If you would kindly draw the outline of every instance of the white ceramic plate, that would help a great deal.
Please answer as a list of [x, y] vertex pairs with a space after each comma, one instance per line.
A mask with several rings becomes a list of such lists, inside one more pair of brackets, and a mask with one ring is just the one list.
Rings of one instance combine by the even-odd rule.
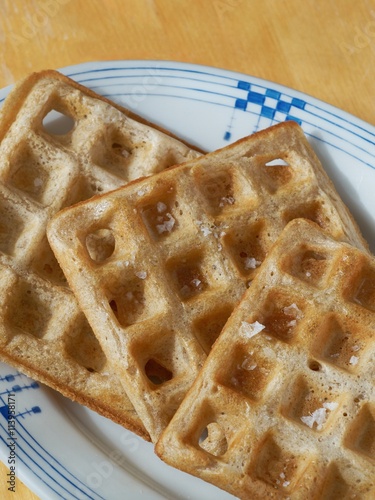
[[[293, 119], [300, 123], [341, 195], [353, 213], [373, 250], [375, 246], [375, 128], [346, 113], [313, 98], [281, 86], [245, 75], [207, 67], [169, 62], [141, 61], [118, 61], [85, 64], [64, 68], [62, 72], [99, 93], [116, 101], [206, 150], [211, 150], [224, 146], [237, 139], [278, 122]], [[154, 455], [152, 446], [119, 426], [80, 406], [71, 402], [55, 392], [32, 381], [5, 364], [0, 364], [0, 458], [6, 465], [12, 456], [11, 437], [8, 433], [8, 404], [15, 400], [15, 439], [16, 475], [42, 499], [103, 499], [107, 500], [172, 499], [226, 500], [233, 497], [197, 479], [166, 466]], [[10, 89], [0, 90], [0, 106]]]

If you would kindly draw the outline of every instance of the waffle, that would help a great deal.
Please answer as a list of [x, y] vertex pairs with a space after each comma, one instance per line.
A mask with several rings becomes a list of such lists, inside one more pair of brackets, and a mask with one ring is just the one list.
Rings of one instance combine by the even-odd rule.
[[[138, 177], [152, 174], [170, 165], [199, 156], [190, 147], [157, 129], [141, 119], [56, 72], [48, 71], [32, 75], [17, 85], [6, 100], [2, 110], [0, 128], [0, 358], [25, 373], [147, 438], [147, 434], [117, 378], [112, 376], [105, 356], [67, 284], [47, 241], [46, 225], [51, 216], [63, 207], [120, 186]], [[50, 114], [54, 110], [65, 116], [60, 121], [60, 135], [52, 128], [56, 125]], [[74, 126], [69, 132], [62, 129], [73, 122]], [[51, 124], [45, 123], [48, 115]]]
[[263, 263], [257, 275], [219, 337], [195, 383], [157, 444], [156, 452], [167, 463], [214, 484], [240, 498], [262, 499], [266, 498], [317, 499], [373, 499], [375, 494], [375, 367], [375, 258], [349, 245], [333, 240], [313, 222], [299, 219], [289, 223]]
[[61, 212], [52, 219], [47, 232], [50, 243], [61, 266], [107, 357], [120, 377], [127, 393], [152, 438], [155, 442], [174, 413], [199, 371], [206, 356], [234, 307], [240, 299], [272, 244], [288, 221], [299, 216], [311, 218], [337, 238], [345, 240], [365, 249], [366, 245], [352, 219], [328, 179], [299, 126], [292, 121], [260, 132], [227, 147]]

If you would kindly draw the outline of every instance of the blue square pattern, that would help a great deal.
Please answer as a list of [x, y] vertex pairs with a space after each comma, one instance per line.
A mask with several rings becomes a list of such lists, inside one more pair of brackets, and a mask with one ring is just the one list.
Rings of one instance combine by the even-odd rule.
[[262, 106], [261, 112], [261, 116], [268, 118], [272, 120], [274, 117], [275, 113], [275, 109], [272, 108], [267, 106]]
[[249, 91], [248, 94], [247, 101], [251, 103], [262, 105], [264, 104], [265, 99], [265, 95], [258, 92], [253, 91]]
[[266, 89], [266, 91], [265, 95], [267, 96], [275, 99], [278, 100], [281, 98], [281, 93], [275, 90], [271, 89]]
[[246, 98], [238, 98], [235, 102], [235, 108], [245, 111], [250, 107], [256, 106], [260, 106], [259, 116], [273, 120], [276, 112], [285, 115], [285, 120], [293, 120], [302, 125], [302, 120], [293, 115], [293, 109], [304, 110], [306, 103], [304, 100], [296, 98], [291, 99], [284, 95], [280, 92], [272, 89], [263, 89], [262, 87], [254, 86], [248, 82], [244, 81], [238, 81], [237, 88], [247, 92]]
[[276, 107], [277, 110], [283, 113], [289, 113], [291, 107], [291, 103], [289, 103], [281, 100], [277, 102]]
[[238, 81], [237, 87], [240, 89], [245, 90], [250, 90], [250, 85], [252, 85], [248, 82], [242, 81]]
[[235, 103], [235, 107], [236, 109], [240, 109], [245, 111], [247, 107], [247, 100], [243, 99], [236, 99]]

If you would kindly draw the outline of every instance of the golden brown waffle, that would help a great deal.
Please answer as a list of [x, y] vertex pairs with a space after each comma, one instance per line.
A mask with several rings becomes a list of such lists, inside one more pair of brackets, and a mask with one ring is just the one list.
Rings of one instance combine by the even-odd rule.
[[61, 212], [51, 221], [48, 234], [51, 245], [77, 298], [114, 370], [118, 373], [133, 404], [154, 441], [168, 423], [197, 374], [210, 348], [270, 247], [289, 220], [301, 216], [313, 219], [337, 238], [347, 240], [360, 247], [366, 247], [351, 217], [332, 186], [298, 125], [291, 121], [258, 133], [223, 149], [74, 207]]
[[229, 320], [209, 356], [198, 378], [156, 446], [157, 454], [169, 464], [214, 484], [236, 496], [246, 499], [287, 498], [299, 500], [314, 499], [373, 499], [375, 495], [375, 259], [352, 246], [333, 240], [311, 221], [300, 219], [289, 223], [263, 263], [251, 286]]
[[[56, 72], [47, 71], [32, 75], [16, 86], [5, 102], [1, 115], [0, 132], [0, 359], [13, 365], [23, 372], [146, 437], [146, 432], [117, 378], [111, 375], [106, 358], [71, 292], [47, 242], [45, 231], [49, 218], [60, 209], [99, 193], [105, 192], [125, 184], [137, 177], [152, 174], [168, 166], [200, 155], [186, 145], [158, 130], [134, 115]], [[60, 136], [50, 131], [44, 118], [54, 109], [73, 120], [75, 126], [68, 132]]]

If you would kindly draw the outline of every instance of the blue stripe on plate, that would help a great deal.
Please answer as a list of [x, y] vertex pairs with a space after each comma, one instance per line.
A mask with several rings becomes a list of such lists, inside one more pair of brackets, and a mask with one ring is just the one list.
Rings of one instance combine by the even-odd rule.
[[[232, 88], [237, 88], [239, 80], [230, 75], [223, 75], [219, 69], [217, 73], [211, 73], [207, 71], [178, 68], [155, 66], [135, 66], [131, 67], [126, 65], [125, 66], [107, 67], [109, 68], [104, 67], [96, 69], [69, 73], [68, 76], [73, 77], [79, 75], [85, 76], [86, 75], [110, 71], [132, 71], [136, 70], [159, 71], [167, 72], [170, 71], [174, 73], [178, 72], [183, 74], [186, 80], [185, 73], [209, 76], [211, 78], [220, 78], [227, 81], [237, 82]], [[345, 123], [349, 124], [351, 128], [355, 127], [375, 137], [375, 133], [368, 132], [369, 130], [352, 123], [350, 119], [339, 116], [334, 112], [311, 102], [308, 104], [317, 110], [317, 111], [326, 113]], [[285, 88], [284, 95], [294, 100], [294, 105], [300, 107], [304, 101], [315, 100], [309, 96], [303, 96], [303, 99], [295, 96], [301, 93], [297, 91], [291, 93], [290, 89]], [[245, 83], [249, 83], [250, 87], [254, 85], [272, 93], [271, 95], [278, 91], [264, 85], [263, 81], [254, 79], [254, 84], [245, 80], [241, 81], [242, 85]], [[83, 80], [86, 81], [91, 81], [100, 80], [100, 77]], [[206, 83], [215, 84], [212, 80], [200, 80]], [[150, 75], [145, 73], [136, 76], [143, 77]], [[323, 119], [320, 114], [315, 115], [320, 119]], [[168, 75], [168, 77], [173, 77], [173, 75]], [[332, 106], [328, 105], [326, 106], [330, 108]], [[179, 78], [179, 76], [175, 76], [175, 78]], [[338, 122], [331, 122], [336, 124]], [[110, 79], [112, 77], [106, 77]]]
[[[264, 91], [264, 95], [270, 97], [277, 99], [276, 109], [289, 114], [291, 107], [295, 105], [311, 116], [352, 134], [357, 138], [361, 139], [370, 145], [375, 146], [375, 140], [370, 140], [355, 132], [352, 129], [355, 125], [347, 120], [343, 120], [350, 125], [350, 129], [338, 125], [337, 119], [342, 120], [342, 118], [329, 111], [301, 99], [292, 96], [293, 94], [282, 94], [278, 91], [258, 84], [256, 82], [257, 87], [261, 87]], [[262, 109], [254, 111], [247, 109], [247, 102], [254, 103], [262, 103], [265, 101], [259, 97], [263, 94], [251, 92], [249, 101], [239, 99], [238, 97], [220, 92], [215, 92], [195, 87], [177, 86], [158, 84], [157, 87], [161, 87], [202, 93], [213, 96], [218, 96], [235, 100], [233, 105], [228, 105], [205, 99], [188, 98], [184, 95], [178, 96], [170, 94], [162, 94], [149, 92], [146, 94], [154, 97], [173, 98], [178, 98], [186, 100], [192, 100], [225, 107], [233, 107], [250, 113], [254, 115], [264, 116], [273, 120], [272, 112], [271, 108], [266, 108], [262, 114]], [[215, 74], [201, 71], [178, 69], [156, 66], [145, 67], [136, 66], [132, 67], [112, 67], [71, 73], [67, 76], [73, 77], [79, 75], [84, 76], [111, 71], [132, 71], [136, 70], [161, 71], [165, 72], [169, 71], [208, 76], [218, 78]], [[303, 126], [303, 123], [314, 126], [320, 130], [337, 138], [342, 140], [342, 136], [338, 133], [335, 134], [321, 126], [318, 126], [309, 120], [299, 118], [292, 115], [287, 115], [285, 119], [293, 119]], [[251, 88], [252, 83], [244, 81], [237, 81], [232, 76], [219, 76], [225, 80], [236, 81], [236, 85], [231, 88], [235, 89], [246, 90]], [[367, 162], [334, 143], [325, 141], [331, 146], [351, 156], [360, 162], [373, 169], [375, 168], [374, 164]], [[127, 78], [140, 78], [150, 76], [149, 73], [140, 74], [134, 75], [118, 75], [104, 78], [110, 80], [116, 78], [120, 79]], [[306, 109], [306, 103], [316, 111], [323, 111], [332, 117], [336, 117], [336, 121], [323, 118], [317, 113], [314, 113]], [[120, 93], [106, 93], [104, 97], [114, 99], [133, 95], [129, 93], [124, 92]], [[102, 77], [97, 77], [93, 78], [86, 78], [84, 82], [93, 82], [104, 79]], [[354, 144], [355, 148], [368, 154], [367, 149]], [[283, 95], [290, 97], [292, 102], [288, 103], [282, 100]], [[200, 82], [205, 83], [214, 84], [212, 81], [199, 79]], [[181, 78], [181, 77], [173, 75], [166, 75], [170, 78]], [[122, 82], [120, 86], [136, 85]], [[94, 89], [101, 87], [89, 85]], [[229, 135], [224, 131], [224, 137]], [[106, 87], [113, 86], [106, 83]], [[280, 121], [273, 121], [274, 124]], [[113, 84], [114, 87], [119, 84]], [[256, 100], [254, 96], [258, 96]], [[277, 106], [281, 104], [281, 108]]]
[[[192, 98], [187, 99], [186, 96], [181, 95], [163, 94], [147, 92], [147, 95], [154, 97], [171, 99], [171, 98], [195, 101], [210, 104], [217, 106], [232, 108], [233, 106], [226, 104], [204, 99]], [[334, 133], [329, 130], [324, 128], [309, 120], [303, 120], [286, 114], [286, 119], [292, 119], [302, 124], [310, 125], [323, 132], [326, 134], [341, 140], [346, 144], [341, 135], [337, 133]], [[338, 150], [347, 154], [358, 161], [375, 170], [375, 159], [374, 164], [364, 161], [362, 157], [357, 156], [334, 143], [325, 139], [324, 142], [330, 146]], [[117, 98], [133, 96], [131, 93], [116, 93], [108, 94], [104, 94], [104, 96], [113, 100]], [[368, 153], [368, 149], [359, 146], [355, 144], [351, 145], [363, 153]], [[260, 118], [262, 116], [256, 111], [246, 109], [242, 110]], [[281, 120], [273, 120], [272, 124], [281, 122]], [[306, 135], [312, 135], [305, 132]], [[215, 95], [215, 93], [211, 93], [209, 94]], [[243, 108], [235, 108], [239, 110]], [[330, 122], [328, 123], [334, 124], [334, 122]]]
[[[36, 406], [17, 413], [16, 418], [16, 461], [20, 462], [38, 478], [43, 483], [45, 487], [62, 498], [67, 498], [66, 494], [70, 494], [69, 498], [79, 500], [83, 498], [89, 498], [95, 500], [104, 500], [104, 498], [98, 494], [84, 483], [75, 475], [69, 470], [38, 442], [28, 430], [26, 426], [27, 420], [27, 416], [35, 414], [41, 413], [40, 407]], [[12, 385], [0, 393], [0, 402], [1, 406], [0, 417], [0, 427], [2, 431], [0, 438], [7, 448], [7, 440], [4, 436], [9, 436], [7, 426], [3, 424], [5, 421], [7, 425], [8, 416], [5, 411], [8, 407], [7, 397], [10, 392], [19, 393], [26, 390], [39, 388], [38, 384], [19, 372], [16, 372], [0, 377], [0, 382], [14, 382], [18, 377], [26, 380], [31, 383], [20, 385]]]

